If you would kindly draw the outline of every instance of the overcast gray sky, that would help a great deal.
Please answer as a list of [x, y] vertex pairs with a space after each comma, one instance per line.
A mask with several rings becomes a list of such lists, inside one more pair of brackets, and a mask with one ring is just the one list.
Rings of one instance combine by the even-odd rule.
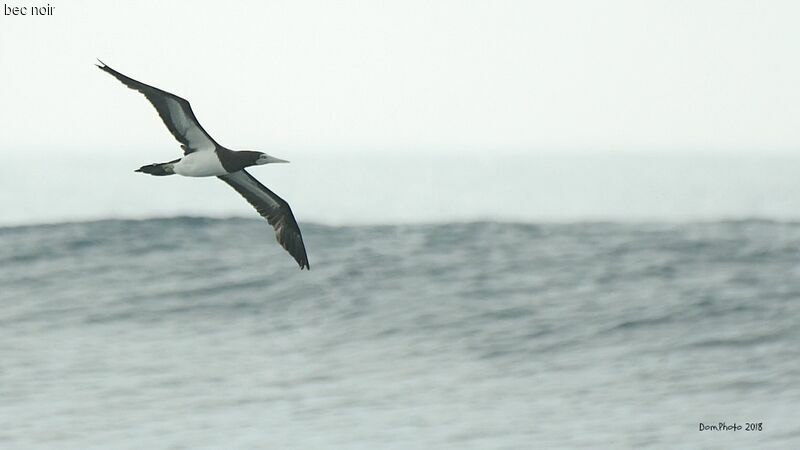
[[[147, 160], [162, 157], [172, 140], [147, 101], [92, 66], [95, 56], [126, 74], [188, 98], [206, 129], [227, 147], [266, 150], [291, 159], [287, 152], [365, 151], [480, 152], [614, 151], [797, 152], [800, 147], [800, 3], [791, 1], [397, 1], [393, 2], [263, 1], [52, 1], [54, 17], [0, 17], [0, 120], [5, 124], [0, 138], [0, 151], [34, 147], [49, 151], [84, 151], [147, 152]], [[24, 7], [31, 1], [11, 0], [5, 3]]]
[[[104, 1], [50, 0], [53, 17], [0, 17], [0, 153], [7, 163], [0, 165], [0, 223], [24, 223], [111, 217], [144, 217], [187, 214], [255, 217], [253, 209], [217, 180], [156, 179], [132, 172], [139, 165], [176, 158], [181, 151], [145, 98], [93, 67], [96, 56], [125, 74], [188, 98], [203, 125], [219, 142], [231, 148], [261, 150], [293, 162], [254, 170], [254, 174], [291, 203], [299, 220], [329, 223], [385, 223], [463, 220], [699, 220], [754, 217], [798, 218], [800, 179], [796, 176], [800, 149], [800, 1], [410, 1], [312, 2]], [[30, 6], [31, 0], [5, 0], [6, 5]]]

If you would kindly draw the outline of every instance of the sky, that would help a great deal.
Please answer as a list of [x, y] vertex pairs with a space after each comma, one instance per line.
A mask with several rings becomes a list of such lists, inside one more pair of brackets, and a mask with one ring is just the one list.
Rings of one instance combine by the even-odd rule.
[[[448, 1], [118, 1], [52, 0], [53, 16], [0, 16], [0, 156], [15, 163], [0, 165], [0, 224], [180, 214], [254, 216], [252, 209], [222, 185], [182, 179], [159, 180], [131, 173], [139, 165], [178, 158], [180, 149], [145, 98], [94, 67], [97, 58], [127, 75], [189, 99], [201, 123], [219, 143], [229, 148], [265, 151], [293, 164], [254, 169], [254, 174], [291, 203], [298, 219], [337, 224], [461, 220], [681, 220], [752, 217], [800, 218], [800, 184], [793, 168], [800, 167], [800, 50], [800, 3], [791, 1]], [[30, 0], [10, 0], [8, 6], [30, 6]]]
[[[796, 153], [800, 147], [800, 57], [800, 31], [796, 25], [800, 4], [790, 1], [386, 1], [315, 2], [99, 1], [54, 0], [53, 17], [0, 16], [0, 119], [5, 124], [1, 148], [34, 148], [50, 152], [70, 150], [131, 152], [168, 147], [170, 138], [145, 100], [93, 67], [96, 58], [133, 77], [188, 98], [205, 128], [226, 147], [321, 152], [362, 152], [524, 153], [572, 151], [683, 152], [761, 152]], [[6, 5], [28, 6], [29, 0], [11, 0]]]

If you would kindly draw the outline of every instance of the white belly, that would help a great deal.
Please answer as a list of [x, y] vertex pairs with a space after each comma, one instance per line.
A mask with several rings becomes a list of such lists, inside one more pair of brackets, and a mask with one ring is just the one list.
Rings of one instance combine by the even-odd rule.
[[215, 151], [197, 151], [186, 156], [178, 162], [174, 164], [173, 169], [176, 174], [189, 177], [197, 177], [220, 176], [228, 173], [223, 167]]

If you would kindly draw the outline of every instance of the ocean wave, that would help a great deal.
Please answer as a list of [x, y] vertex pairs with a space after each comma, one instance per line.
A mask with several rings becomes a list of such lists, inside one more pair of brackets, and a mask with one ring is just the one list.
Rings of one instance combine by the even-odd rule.
[[[787, 408], [800, 400], [788, 387], [796, 379], [800, 282], [800, 223], [754, 220], [699, 223], [465, 223], [340, 226], [301, 223], [313, 270], [303, 272], [276, 242], [272, 229], [260, 219], [177, 217], [141, 220], [110, 220], [0, 228], [0, 340], [4, 353], [3, 380], [16, 391], [48, 398], [5, 406], [19, 417], [53, 417], [47, 428], [64, 432], [74, 429], [68, 415], [47, 415], [36, 404], [82, 395], [80, 420], [94, 427], [125, 432], [127, 421], [110, 422], [103, 403], [156, 405], [180, 427], [189, 427], [185, 399], [204, 405], [191, 411], [209, 420], [221, 409], [256, 411], [238, 416], [236, 422], [259, 428], [262, 412], [279, 423], [274, 407], [291, 408], [293, 418], [313, 428], [344, 416], [352, 420], [382, 414], [391, 423], [427, 408], [459, 419], [442, 424], [461, 441], [443, 440], [442, 446], [484, 442], [458, 431], [463, 419], [516, 448], [538, 434], [528, 426], [532, 417], [548, 417], [560, 408], [576, 423], [628, 424], [638, 441], [661, 447], [674, 443], [664, 435], [635, 430], [656, 430], [654, 423], [685, 423], [686, 416], [668, 405], [690, 405], [679, 411], [705, 411], [709, 404], [720, 404], [732, 411], [744, 411], [755, 402], [774, 406], [776, 391]], [[624, 412], [634, 403], [652, 415], [633, 418]], [[418, 447], [419, 442], [406, 439], [400, 447]], [[503, 421], [486, 423], [493, 410]], [[516, 416], [523, 416], [511, 429], [504, 425]], [[587, 418], [587, 407], [598, 415]]]

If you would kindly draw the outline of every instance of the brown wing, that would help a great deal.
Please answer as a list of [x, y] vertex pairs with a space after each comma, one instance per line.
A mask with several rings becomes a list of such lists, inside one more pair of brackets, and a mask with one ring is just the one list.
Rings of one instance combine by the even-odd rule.
[[268, 223], [274, 227], [277, 240], [299, 264], [301, 270], [305, 268], [310, 270], [308, 259], [299, 227], [287, 202], [268, 189], [245, 170], [241, 170], [236, 172], [218, 177], [232, 187], [248, 201], [258, 212], [261, 216], [267, 219]]
[[162, 120], [176, 140], [181, 143], [185, 155], [197, 151], [214, 151], [218, 145], [202, 127], [194, 114], [188, 101], [175, 95], [140, 82], [118, 72], [101, 62], [98, 67], [116, 78], [130, 88], [141, 92], [153, 104]]

